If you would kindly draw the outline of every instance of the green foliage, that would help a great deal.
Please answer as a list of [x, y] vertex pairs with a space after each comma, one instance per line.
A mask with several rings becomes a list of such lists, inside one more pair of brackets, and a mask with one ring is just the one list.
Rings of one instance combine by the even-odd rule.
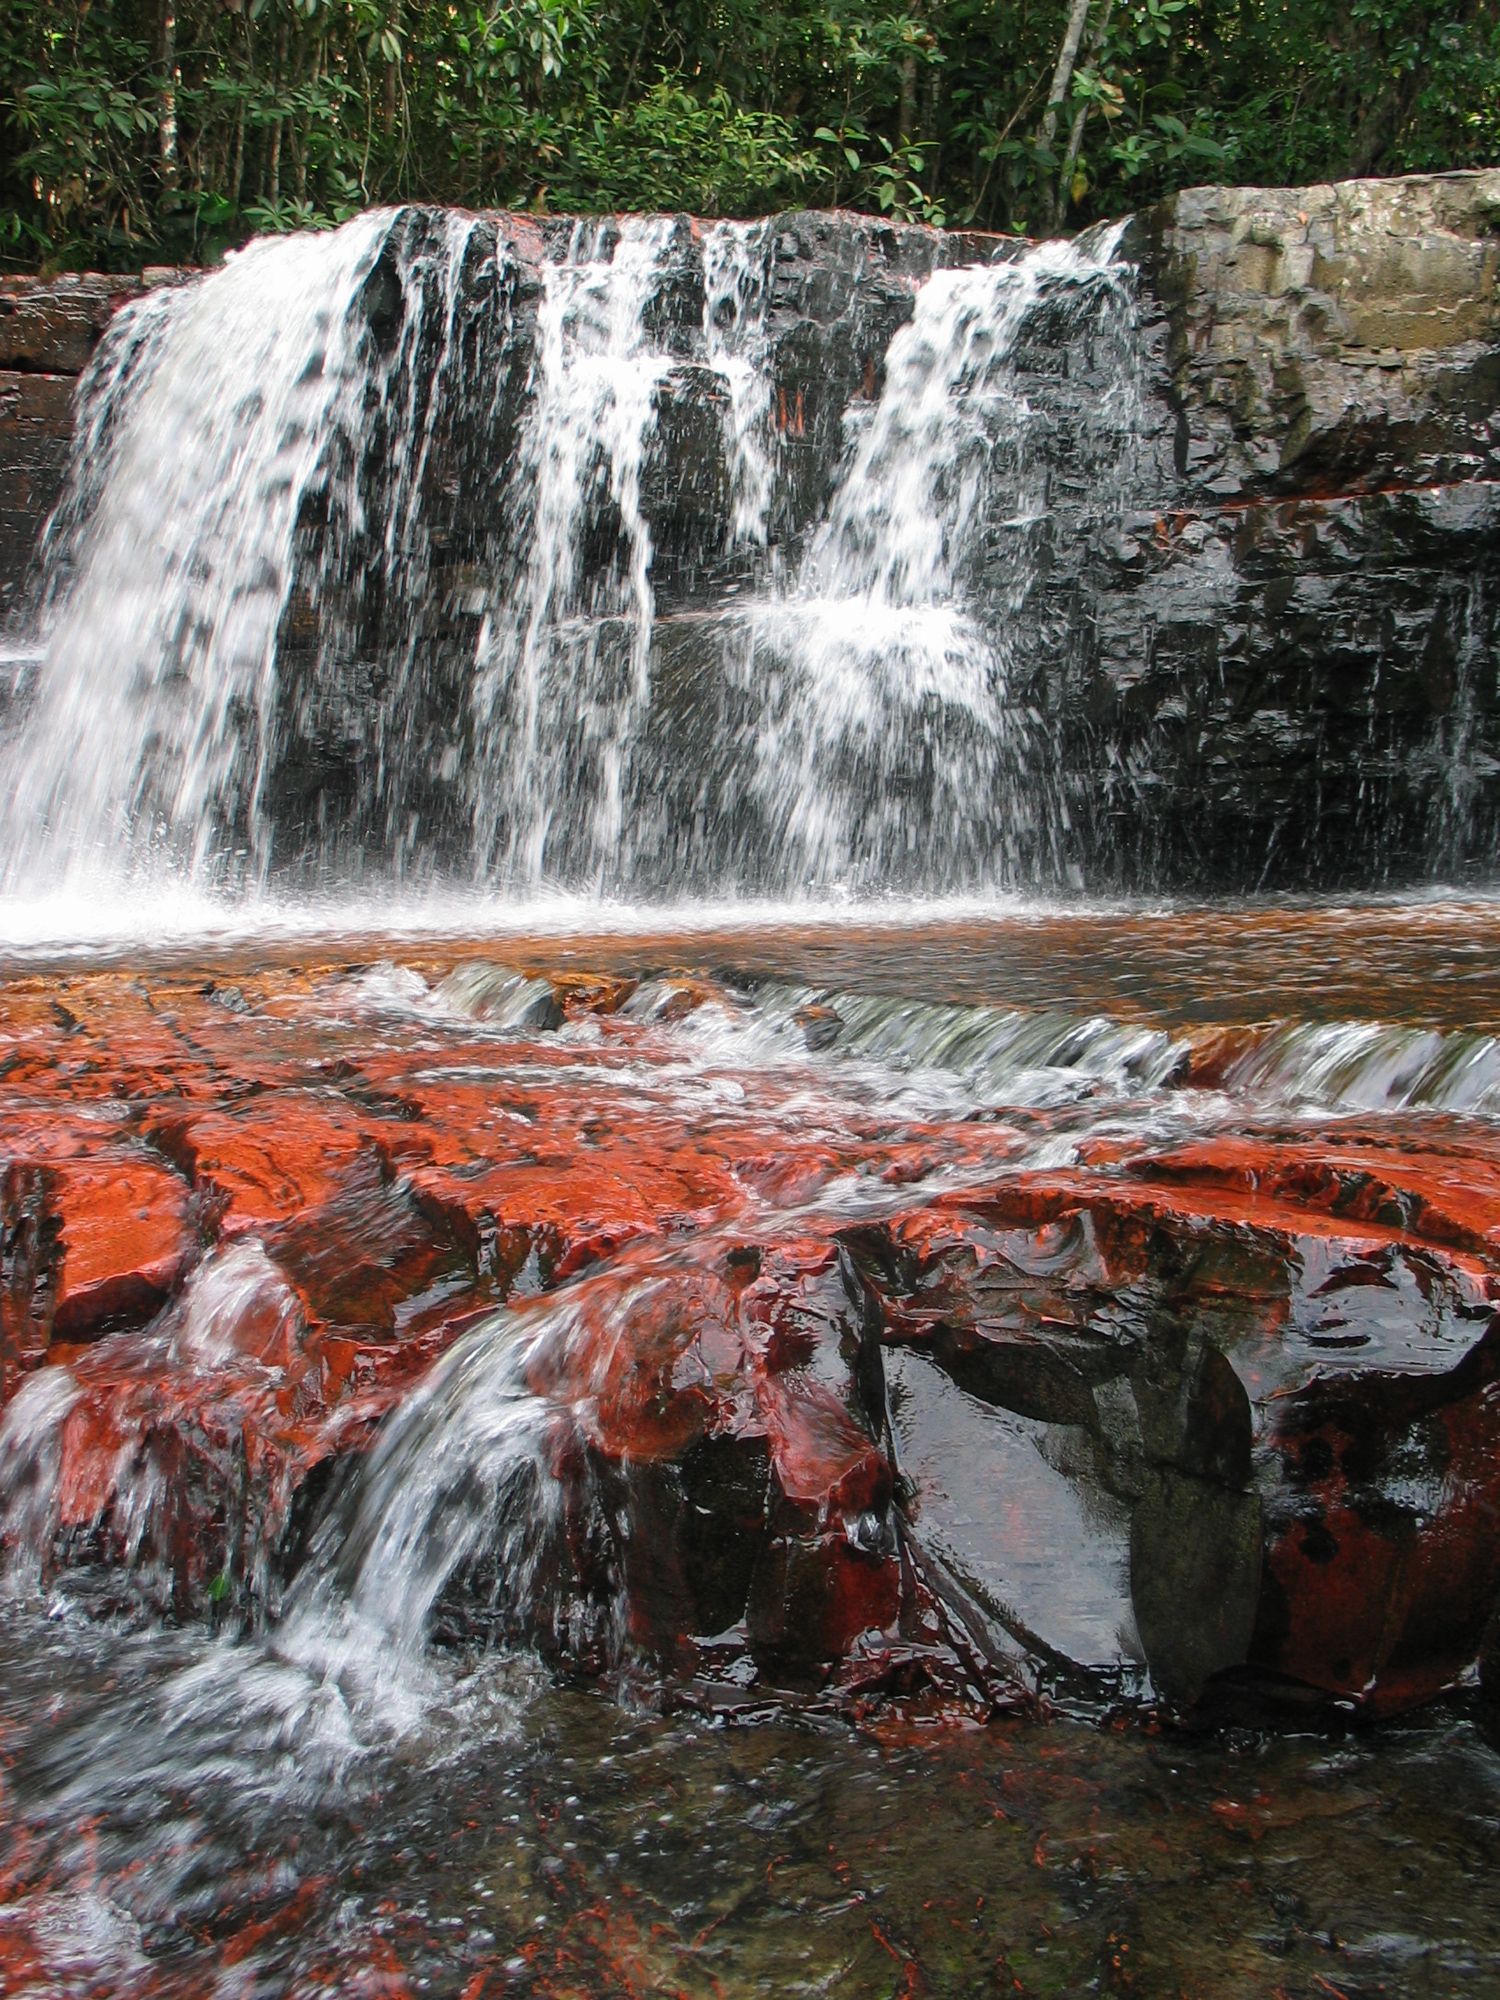
[[784, 205], [832, 203], [898, 216], [999, 228], [1075, 225], [1145, 203], [1174, 186], [1215, 178], [1280, 183], [1487, 163], [1500, 158], [1500, 8], [1491, 0], [1093, 0], [1064, 102], [1043, 121], [1069, 0], [349, 0], [6, 0], [0, 11], [0, 258], [15, 264], [128, 266], [153, 259], [208, 257], [255, 231], [331, 225], [372, 201], [435, 200], [478, 206], [689, 209], [739, 215]]
[[817, 169], [812, 155], [799, 148], [794, 127], [778, 114], [739, 107], [720, 84], [702, 100], [678, 77], [658, 79], [638, 100], [610, 113], [598, 110], [590, 121], [571, 131], [548, 190], [553, 205], [570, 209], [683, 210], [718, 216], [750, 216], [798, 200]]

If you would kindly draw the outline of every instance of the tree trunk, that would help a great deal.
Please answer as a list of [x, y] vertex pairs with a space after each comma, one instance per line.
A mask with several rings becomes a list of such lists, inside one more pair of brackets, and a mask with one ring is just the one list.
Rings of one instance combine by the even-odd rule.
[[934, 142], [938, 137], [942, 100], [943, 69], [935, 62], [929, 65], [923, 95], [923, 106], [919, 137], [923, 144]]
[[908, 50], [902, 60], [900, 75], [900, 88], [898, 118], [898, 135], [902, 146], [909, 145], [914, 135], [917, 97], [917, 59], [914, 51]]
[[1066, 101], [1092, 0], [1071, 0], [1070, 10], [1038, 136], [1049, 148], [1054, 141], [1061, 111]]
[[[1054, 146], [1059, 119], [1067, 99], [1092, 0], [1070, 0], [1070, 8], [1038, 136], [1039, 147], [1050, 154]], [[1063, 200], [1060, 175], [1053, 182], [1050, 195], [1044, 202], [1044, 226], [1050, 230], [1057, 228]]]
[[231, 209], [238, 210], [243, 186], [245, 155], [246, 117], [244, 103], [242, 99], [237, 107], [228, 193]]
[[[294, 135], [295, 178], [294, 182], [295, 194], [299, 203], [306, 204], [308, 184], [307, 152], [305, 144], [298, 136]], [[320, 41], [314, 45], [308, 80], [315, 86], [321, 78], [323, 49]]]
[[[271, 129], [268, 169], [268, 201], [273, 210], [280, 204], [281, 159], [285, 121], [284, 115], [277, 115]], [[277, 99], [281, 97], [287, 72], [288, 38], [284, 22], [278, 30], [275, 46], [275, 84]]]
[[[1060, 221], [1071, 198], [1072, 182], [1081, 150], [1086, 124], [1092, 105], [1086, 100], [1075, 114], [1064, 159], [1058, 175], [1057, 215]], [[1114, 0], [1104, 0], [1103, 8], [1090, 38], [1088, 53], [1090, 59], [1101, 48], [1111, 15]]]
[[159, 172], [163, 191], [176, 191], [179, 178], [177, 95], [180, 73], [177, 63], [175, 0], [161, 0], [158, 27], [158, 55], [162, 75], [157, 114], [157, 133]]
[[[400, 106], [401, 84], [399, 60], [387, 60], [383, 88], [383, 126], [387, 139], [393, 138], [396, 131]], [[395, 0], [390, 12], [389, 23], [391, 29], [399, 38], [404, 32], [403, 8], [400, 0]]]

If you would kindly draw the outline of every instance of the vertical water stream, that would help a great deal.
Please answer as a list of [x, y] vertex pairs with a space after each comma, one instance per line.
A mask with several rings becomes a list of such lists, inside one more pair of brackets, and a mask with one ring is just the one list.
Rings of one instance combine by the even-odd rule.
[[[373, 213], [332, 234], [257, 243], [205, 282], [152, 296], [121, 314], [87, 379], [72, 484], [52, 544], [72, 574], [45, 596], [46, 644], [35, 705], [7, 771], [6, 866], [12, 884], [68, 880], [155, 855], [168, 867], [205, 882], [264, 879], [271, 857], [265, 788], [274, 755], [283, 628], [298, 580], [297, 536], [307, 506], [344, 511], [346, 535], [364, 527], [358, 471], [373, 401], [382, 405], [391, 430], [390, 461], [402, 469], [378, 535], [391, 564], [414, 559], [408, 513], [423, 470], [423, 426], [410, 385], [410, 313], [383, 353], [356, 307], [392, 222]], [[443, 280], [453, 290], [463, 225], [450, 229]]]
[[[547, 238], [532, 288], [506, 281], [515, 252], [482, 218], [402, 210], [366, 216], [331, 234], [260, 242], [203, 281], [152, 296], [120, 316], [86, 381], [73, 481], [48, 543], [37, 695], [9, 752], [3, 843], [11, 893], [132, 872], [218, 890], [458, 873], [484, 889], [529, 893], [552, 884], [634, 895], [963, 889], [1066, 873], [1066, 815], [1035, 701], [1016, 660], [1041, 635], [1035, 593], [1059, 470], [1086, 463], [1089, 490], [1065, 501], [1072, 514], [1118, 506], [1130, 463], [1133, 382], [1130, 286], [1106, 239], [930, 275], [884, 357], [878, 389], [819, 445], [778, 438], [776, 411], [788, 332], [769, 227], [656, 218], [585, 224]], [[1080, 419], [1051, 394], [1077, 341], [1107, 348], [1116, 385]], [[791, 502], [811, 478], [828, 491], [820, 521]], [[671, 544], [673, 600], [663, 620], [659, 578], [663, 535]]]
[[[1072, 910], [1030, 957], [964, 923], [941, 946], [998, 1005], [941, 1004], [936, 926], [858, 933], [845, 994], [810, 927], [778, 980], [673, 965], [680, 931], [642, 947], [642, 984], [472, 964], [339, 974], [128, 975], [24, 994], [4, 1037], [4, 1344], [0, 1532], [10, 1569], [0, 1728], [0, 1968], [56, 1993], [395, 1991], [668, 1991], [691, 1976], [779, 1992], [1012, 1983], [1028, 1935], [1040, 1984], [1078, 1992], [1119, 1971], [1154, 1897], [1195, 1978], [1205, 1895], [1245, 1996], [1284, 1978], [1343, 1992], [1346, 1910], [1369, 1907], [1367, 1966], [1384, 1979], [1396, 1941], [1425, 1975], [1430, 1931], [1466, 1971], [1486, 1947], [1461, 1884], [1401, 1941], [1388, 1893], [1363, 1891], [1373, 1799], [1310, 1760], [1291, 1817], [1264, 1743], [1207, 1781], [1203, 1738], [1053, 1729], [1026, 1794], [1027, 1731], [963, 1732], [995, 1765], [994, 1789], [932, 1781], [928, 1746], [836, 1795], [837, 1733], [801, 1727], [767, 1779], [770, 1704], [839, 1701], [988, 1700], [1023, 1660], [1133, 1703], [1216, 1595], [1253, 1609], [1261, 1498], [1281, 1492], [1230, 1364], [1309, 1342], [1315, 1381], [1424, 1363], [1436, 1410], [1459, 1416], [1492, 1342], [1481, 1233], [1494, 1180], [1500, 1036], [1462, 1026], [1495, 977], [1440, 958], [1454, 1021], [1323, 1019], [1316, 927], [1270, 944], [1235, 910], [1211, 950], [1166, 926], [1068, 939]], [[945, 269], [859, 239], [881, 303], [819, 320], [794, 232], [660, 217], [559, 225], [405, 209], [251, 249], [201, 282], [152, 294], [118, 318], [86, 381], [71, 486], [47, 538], [32, 705], [0, 749], [0, 894], [50, 896], [89, 884], [146, 915], [173, 881], [218, 900], [330, 887], [358, 925], [369, 886], [456, 879], [479, 896], [837, 897], [1068, 882], [1075, 862], [1057, 723], [1085, 616], [1052, 581], [1059, 549], [1101, 535], [1129, 504], [1142, 416], [1131, 278], [1109, 234]], [[1465, 1428], [1409, 1432], [1375, 1495], [1404, 1576], [1452, 1509]], [[1439, 832], [1456, 847], [1477, 781], [1483, 581], [1466, 598]], [[710, 1726], [630, 1715], [547, 1682], [550, 1658], [586, 1676], [723, 1706]], [[1482, 1824], [1437, 1777], [1431, 1853], [1457, 1852]], [[1394, 1894], [1431, 1902], [1401, 1813], [1386, 1834]], [[1247, 1827], [1271, 1885], [1245, 1913]], [[1343, 1609], [1309, 1536], [1310, 1592]], [[1339, 1882], [1309, 1909], [1309, 1851]], [[1327, 1498], [1298, 1452], [1296, 1507]]]
[[537, 883], [554, 871], [568, 830], [589, 856], [616, 854], [625, 832], [625, 785], [650, 695], [650, 642], [654, 608], [651, 531], [642, 506], [642, 468], [669, 355], [651, 336], [646, 312], [662, 283], [675, 229], [671, 218], [577, 224], [562, 260], [546, 267], [536, 335], [533, 402], [524, 437], [519, 491], [527, 550], [517, 586], [491, 605], [479, 635], [475, 666], [476, 754], [470, 775], [477, 851], [509, 881]]
[[905, 887], [928, 892], [1067, 878], [1067, 801], [1046, 726], [1017, 669], [1036, 639], [1048, 517], [1060, 504], [1056, 415], [1037, 394], [1047, 383], [1027, 372], [1037, 313], [1046, 314], [1057, 361], [1079, 335], [1107, 327], [1117, 365], [1109, 397], [1090, 413], [1095, 485], [1086, 503], [1069, 507], [1068, 532], [1124, 503], [1139, 412], [1129, 287], [1111, 263], [1113, 237], [1090, 246], [1045, 244], [1008, 263], [937, 271], [918, 291], [911, 321], [890, 342], [881, 396], [850, 423], [846, 461], [792, 585], [750, 613], [746, 674], [763, 692], [746, 725], [745, 759], [762, 816], [764, 848], [779, 858], [784, 885], [816, 889]]

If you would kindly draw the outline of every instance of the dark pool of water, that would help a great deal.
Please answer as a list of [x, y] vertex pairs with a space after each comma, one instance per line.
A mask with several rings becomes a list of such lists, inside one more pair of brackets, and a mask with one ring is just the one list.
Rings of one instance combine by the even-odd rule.
[[207, 1642], [163, 1635], [152, 1641], [11, 1617], [0, 1656], [8, 1821], [0, 1958], [7, 1991], [70, 1994], [774, 1995], [1185, 1994], [1204, 2000], [1500, 1994], [1500, 1758], [1463, 1704], [1348, 1738], [1181, 1733], [1053, 1720], [978, 1729], [651, 1714], [598, 1693], [541, 1687], [499, 1661], [482, 1668], [463, 1715], [366, 1757], [316, 1794], [239, 1737], [234, 1707], [181, 1746], [183, 1784], [140, 1774], [110, 1719], [161, 1709]]

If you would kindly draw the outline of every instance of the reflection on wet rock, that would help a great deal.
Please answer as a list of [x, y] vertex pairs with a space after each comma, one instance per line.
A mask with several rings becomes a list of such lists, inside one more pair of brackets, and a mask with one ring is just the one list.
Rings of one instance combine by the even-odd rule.
[[986, 1713], [1018, 1704], [1343, 1705], [1390, 1714], [1451, 1686], [1476, 1659], [1499, 1590], [1500, 1414], [1494, 1322], [1500, 1154], [1490, 1128], [1400, 1107], [1320, 1125], [1201, 1081], [1173, 1033], [1095, 1017], [910, 1004], [670, 970], [563, 970], [440, 958], [424, 967], [252, 974], [227, 982], [100, 973], [14, 990], [5, 1028], [3, 1504], [13, 1556], [107, 1605], [154, 1604], [191, 1619], [372, 1621], [399, 1654], [502, 1640], [533, 1645], [562, 1670], [644, 1676], [716, 1707], [793, 1694], [859, 1706], [900, 1694]]

